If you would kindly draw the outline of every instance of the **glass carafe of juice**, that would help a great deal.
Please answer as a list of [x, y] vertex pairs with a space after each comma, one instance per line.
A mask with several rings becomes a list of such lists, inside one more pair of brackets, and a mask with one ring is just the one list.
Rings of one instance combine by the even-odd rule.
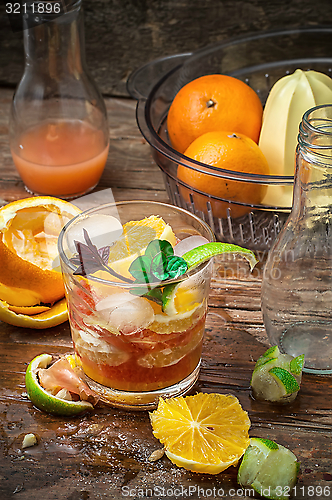
[[106, 108], [102, 97], [86, 68], [84, 49], [84, 31], [81, 4], [81, 0], [66, 0], [61, 2], [51, 2], [47, 3], [37, 1], [27, 5], [26, 12], [23, 17], [24, 34], [25, 68], [24, 73], [13, 98], [10, 123], [10, 148], [15, 165], [28, 191], [34, 194], [43, 194], [66, 198], [72, 198], [92, 190], [98, 182], [104, 169], [108, 155], [109, 137]]
[[296, 169], [292, 212], [270, 251], [264, 271], [262, 287], [262, 311], [267, 334], [272, 345], [278, 345], [282, 352], [296, 356], [301, 354], [305, 355], [304, 371], [325, 375], [332, 373], [332, 105], [324, 105], [310, 109], [304, 114], [300, 128], [296, 158]]

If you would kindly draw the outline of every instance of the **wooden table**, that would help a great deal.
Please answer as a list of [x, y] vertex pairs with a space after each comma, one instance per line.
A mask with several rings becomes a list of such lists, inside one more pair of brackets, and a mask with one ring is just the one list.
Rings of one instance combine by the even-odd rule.
[[[151, 464], [148, 458], [160, 445], [152, 434], [147, 412], [128, 412], [111, 408], [101, 404], [91, 414], [71, 419], [52, 417], [35, 409], [26, 396], [24, 376], [28, 362], [36, 355], [45, 352], [57, 354], [71, 351], [72, 346], [68, 322], [47, 330], [28, 330], [11, 326], [0, 322], [0, 426], [1, 432], [0, 451], [0, 500], [54, 499], [85, 500], [120, 498], [231, 498], [240, 499], [252, 496], [252, 491], [244, 491], [236, 483], [237, 468], [231, 467], [217, 476], [195, 474], [176, 467], [165, 457]], [[331, 460], [332, 388], [331, 377], [321, 377], [304, 374], [300, 393], [293, 404], [282, 406], [252, 400], [249, 386], [252, 370], [257, 359], [269, 345], [262, 321], [260, 306], [260, 295], [262, 264], [250, 275], [244, 263], [226, 267], [218, 260], [212, 284], [200, 376], [195, 391], [230, 393], [238, 397], [244, 409], [248, 412], [252, 423], [250, 435], [269, 438], [290, 448], [302, 463], [294, 499], [317, 499], [332, 498], [332, 465]], [[141, 199], [167, 201], [161, 174], [151, 158], [149, 147], [141, 137], [135, 122], [135, 102], [125, 99], [107, 99], [111, 142], [108, 162], [98, 190], [111, 187], [116, 200]], [[0, 198], [2, 204], [28, 196], [13, 166], [8, 145], [8, 117], [12, 91], [3, 89], [0, 93]], [[38, 445], [22, 451], [21, 446], [23, 436], [31, 431], [38, 436]]]

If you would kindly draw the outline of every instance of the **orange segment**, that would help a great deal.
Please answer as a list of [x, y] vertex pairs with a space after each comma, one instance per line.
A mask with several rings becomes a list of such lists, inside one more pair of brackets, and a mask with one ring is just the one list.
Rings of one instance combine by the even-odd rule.
[[158, 239], [167, 240], [174, 246], [176, 242], [176, 238], [170, 226], [160, 217], [153, 215], [138, 221], [130, 221], [123, 225], [123, 234], [111, 248], [110, 251], [109, 262], [112, 268], [120, 274], [127, 277], [132, 277], [128, 270], [132, 262], [139, 254], [144, 252], [148, 244], [151, 240]]

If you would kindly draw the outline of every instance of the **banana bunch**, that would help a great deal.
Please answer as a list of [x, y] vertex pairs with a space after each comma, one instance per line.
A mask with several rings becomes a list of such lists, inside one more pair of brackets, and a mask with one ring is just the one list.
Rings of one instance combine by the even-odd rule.
[[[293, 176], [295, 167], [295, 153], [300, 122], [304, 113], [309, 109], [315, 106], [325, 104], [332, 104], [332, 79], [325, 74], [311, 70], [306, 72], [298, 68], [293, 74], [285, 76], [277, 81], [271, 90], [264, 109], [261, 133], [260, 134], [259, 145], [269, 164], [271, 175], [280, 175]], [[292, 206], [292, 187], [269, 187], [263, 203], [282, 206]]]

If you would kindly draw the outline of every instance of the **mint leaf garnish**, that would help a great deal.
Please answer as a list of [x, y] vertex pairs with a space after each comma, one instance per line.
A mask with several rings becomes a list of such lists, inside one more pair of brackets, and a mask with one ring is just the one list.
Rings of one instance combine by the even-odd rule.
[[151, 262], [149, 258], [148, 257], [144, 255], [145, 256], [140, 256], [133, 261], [129, 268], [129, 271], [136, 280], [137, 282], [142, 283], [147, 283], [151, 282], [151, 278], [150, 273]]
[[184, 274], [188, 270], [188, 265], [182, 257], [175, 256], [172, 245], [168, 241], [156, 239], [150, 242], [145, 251], [144, 255], [136, 258], [129, 267], [129, 271], [134, 277], [138, 283], [152, 283], [154, 284], [159, 282], [161, 287], [163, 281], [177, 278]]
[[119, 274], [108, 265], [110, 250], [109, 246], [102, 247], [98, 249], [92, 242], [86, 229], [83, 229], [85, 243], [74, 241], [77, 252], [69, 261], [77, 267], [73, 274], [76, 275], [88, 276], [100, 270], [105, 271], [124, 282], [142, 286], [136, 286], [130, 289], [130, 293], [136, 295], [145, 297], [162, 305], [164, 282], [170, 279], [176, 279], [185, 274], [188, 269], [188, 263], [181, 257], [175, 256], [172, 245], [166, 240], [152, 240], [148, 245], [144, 254], [139, 256], [133, 261], [129, 267], [129, 271], [134, 279], [130, 279]]
[[168, 258], [167, 269], [169, 276], [169, 278], [173, 279], [177, 278], [185, 273], [188, 269], [188, 265], [184, 259], [173, 255]]

